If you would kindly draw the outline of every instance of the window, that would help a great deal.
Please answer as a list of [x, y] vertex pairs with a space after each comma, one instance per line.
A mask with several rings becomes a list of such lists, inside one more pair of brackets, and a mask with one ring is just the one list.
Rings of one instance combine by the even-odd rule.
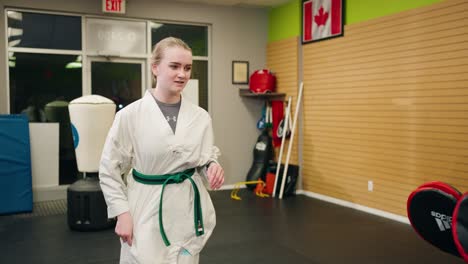
[[152, 48], [158, 42], [163, 39], [170, 36], [179, 38], [186, 42], [191, 47], [194, 58], [193, 62], [191, 79], [199, 79], [199, 106], [208, 111], [208, 83], [209, 79], [208, 72], [208, 26], [174, 24], [162, 23], [152, 23], [151, 25], [151, 32]]
[[142, 67], [141, 63], [104, 62], [98, 61], [93, 61], [91, 64], [91, 80], [92, 94], [96, 94], [101, 95], [110, 99], [116, 104], [116, 109], [117, 111], [123, 108], [129, 104], [141, 98], [142, 82]]
[[208, 56], [208, 30], [207, 26], [186, 25], [176, 24], [171, 24], [151, 23], [151, 30], [152, 48], [158, 42], [163, 39], [170, 36], [179, 38], [185, 41], [191, 48], [194, 56]]
[[86, 21], [86, 41], [87, 45], [86, 48], [88, 54], [95, 53], [95, 54], [104, 53], [128, 55], [130, 54], [147, 55], [147, 23], [142, 21], [122, 21], [109, 19], [87, 18]]
[[[10, 101], [10, 113], [16, 114], [22, 112], [27, 113], [32, 122], [47, 122], [47, 117], [42, 114], [46, 105], [51, 102], [59, 100], [68, 102], [82, 95], [82, 73], [81, 62], [82, 58], [81, 35], [81, 16], [68, 16], [26, 12], [6, 10], [7, 18], [8, 52]], [[37, 110], [32, 111], [33, 107]]]
[[68, 110], [68, 102], [82, 95], [82, 58], [81, 17], [26, 12], [7, 10], [8, 66], [10, 99], [10, 114], [26, 114], [31, 122], [51, 122], [59, 124], [59, 184], [70, 184], [76, 180], [77, 168]]
[[195, 60], [193, 61], [191, 78], [194, 79], [198, 79], [199, 81], [199, 106], [205, 109], [206, 110], [208, 110], [208, 88], [207, 90], [208, 84], [208, 61], [202, 60]]
[[26, 113], [30, 117], [30, 121], [37, 122], [48, 122], [48, 117], [40, 113], [48, 103], [55, 101], [70, 101], [82, 95], [82, 73], [81, 68], [76, 68], [68, 66], [76, 62], [78, 56], [74, 55], [41, 54], [29, 53], [9, 52], [10, 56], [9, 78], [10, 80], [10, 112], [15, 114], [22, 113]]
[[9, 47], [41, 48], [46, 49], [75, 50], [81, 50], [81, 18], [74, 16], [67, 16], [11, 11], [7, 11], [8, 26], [7, 30], [8, 42]]

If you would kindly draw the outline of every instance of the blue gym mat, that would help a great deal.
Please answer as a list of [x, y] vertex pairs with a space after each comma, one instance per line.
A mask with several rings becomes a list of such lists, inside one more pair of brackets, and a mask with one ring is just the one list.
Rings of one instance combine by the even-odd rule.
[[28, 118], [24, 115], [0, 115], [0, 214], [7, 214], [32, 211], [32, 182], [30, 144], [29, 127]]

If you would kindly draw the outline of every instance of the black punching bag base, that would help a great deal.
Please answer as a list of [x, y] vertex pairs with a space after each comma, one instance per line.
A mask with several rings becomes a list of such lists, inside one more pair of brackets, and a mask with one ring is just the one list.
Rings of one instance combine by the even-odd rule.
[[107, 206], [97, 177], [89, 177], [77, 181], [68, 187], [67, 192], [67, 198], [68, 209], [67, 211], [69, 229], [80, 231], [91, 231], [109, 228], [115, 225], [115, 219], [107, 219]]

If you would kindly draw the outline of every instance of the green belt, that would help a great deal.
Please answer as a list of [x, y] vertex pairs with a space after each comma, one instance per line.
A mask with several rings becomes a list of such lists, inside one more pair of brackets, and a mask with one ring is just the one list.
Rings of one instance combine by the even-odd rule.
[[191, 182], [195, 194], [194, 201], [194, 218], [195, 232], [198, 237], [204, 234], [204, 228], [202, 216], [202, 212], [200, 200], [200, 196], [199, 191], [195, 183], [192, 178], [191, 178], [195, 171], [195, 167], [178, 173], [161, 175], [146, 175], [139, 172], [133, 169], [132, 173], [135, 180], [140, 183], [152, 185], [162, 185], [159, 207], [159, 223], [160, 233], [166, 246], [170, 245], [169, 241], [164, 230], [162, 214], [162, 208], [163, 196], [164, 190], [167, 184], [181, 183], [187, 179]]

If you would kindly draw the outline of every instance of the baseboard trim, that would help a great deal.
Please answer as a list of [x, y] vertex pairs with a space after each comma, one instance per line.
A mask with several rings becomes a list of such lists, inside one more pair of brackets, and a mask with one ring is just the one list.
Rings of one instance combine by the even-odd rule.
[[[354, 209], [396, 221], [407, 224], [410, 224], [409, 220], [405, 217], [384, 211], [368, 207], [343, 200], [308, 191], [302, 190], [297, 190], [296, 193], [298, 195], [304, 195], [313, 198]], [[67, 198], [66, 191], [69, 185], [59, 185], [61, 186], [42, 188], [33, 188], [33, 198], [34, 202], [38, 202], [45, 201], [65, 199]], [[236, 187], [235, 183], [230, 185], [223, 185], [219, 190], [231, 190]], [[247, 187], [243, 184], [242, 186], [237, 187], [242, 189]]]
[[[71, 185], [58, 185], [60, 186], [44, 187], [34, 187], [33, 190], [33, 201], [36, 202], [50, 201], [57, 200], [67, 199], [67, 188]], [[236, 185], [232, 184], [233, 185], [226, 185], [222, 186], [219, 190], [230, 190], [234, 189]], [[243, 189], [247, 187], [244, 185], [238, 187], [239, 189]]]
[[[217, 190], [230, 190], [234, 189], [236, 185], [234, 184], [230, 184], [232, 185], [224, 185], [220, 188]], [[237, 188], [242, 189], [247, 187], [244, 185], [240, 186]]]
[[357, 204], [347, 201], [331, 197], [320, 194], [307, 191], [303, 190], [297, 190], [295, 194], [301, 194], [313, 198], [339, 205], [354, 209], [382, 217], [403, 223], [410, 224], [410, 222], [408, 218], [396, 214], [390, 213], [385, 211], [372, 208]]
[[39, 202], [57, 200], [67, 199], [67, 188], [71, 185], [58, 185], [60, 186], [46, 187], [34, 187], [33, 190], [33, 201], [35, 202]]

